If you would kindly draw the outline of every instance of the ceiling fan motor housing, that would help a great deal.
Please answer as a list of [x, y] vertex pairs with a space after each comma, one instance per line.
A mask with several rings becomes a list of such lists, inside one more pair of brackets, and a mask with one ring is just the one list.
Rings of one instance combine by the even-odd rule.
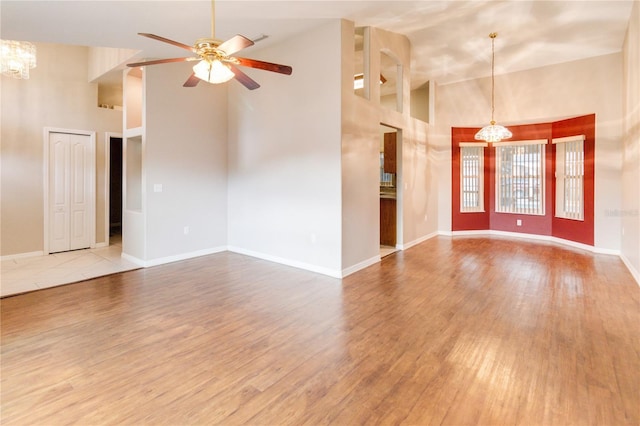
[[205, 59], [211, 60], [220, 59], [225, 59], [228, 55], [223, 51], [217, 48], [223, 41], [207, 38], [201, 38], [196, 41], [194, 45], [194, 49], [196, 50], [196, 54]]

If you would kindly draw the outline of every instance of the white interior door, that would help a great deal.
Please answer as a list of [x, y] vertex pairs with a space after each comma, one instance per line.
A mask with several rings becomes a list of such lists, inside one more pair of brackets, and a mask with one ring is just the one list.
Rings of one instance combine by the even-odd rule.
[[69, 225], [69, 197], [68, 193], [69, 183], [69, 163], [68, 134], [54, 133], [50, 133], [49, 138], [49, 198], [50, 202], [49, 211], [50, 223], [49, 248], [49, 252], [57, 252], [70, 250]]
[[91, 137], [87, 135], [60, 133], [50, 133], [49, 142], [49, 252], [52, 253], [91, 247], [91, 226], [90, 215], [92, 210], [90, 205], [91, 197]]

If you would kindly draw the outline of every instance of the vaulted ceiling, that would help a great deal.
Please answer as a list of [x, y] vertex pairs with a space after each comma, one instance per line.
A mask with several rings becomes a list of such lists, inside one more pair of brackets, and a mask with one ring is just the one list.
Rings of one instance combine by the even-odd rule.
[[[225, 39], [239, 33], [251, 38], [269, 36], [250, 49], [255, 49], [278, 43], [330, 19], [343, 18], [354, 21], [357, 26], [374, 26], [406, 35], [412, 43], [412, 80], [414, 87], [432, 79], [442, 84], [490, 75], [490, 49], [489, 32], [498, 32], [496, 43], [496, 74], [511, 72], [617, 52], [621, 49], [634, 0], [576, 1], [525, 1], [413, 1], [381, 0], [331, 1], [217, 0], [216, 5], [216, 37]], [[139, 58], [158, 58], [181, 56], [180, 49], [138, 36], [138, 32], [153, 33], [189, 44], [210, 34], [211, 3], [206, 1], [0, 1], [0, 38], [78, 45], [140, 49]]]

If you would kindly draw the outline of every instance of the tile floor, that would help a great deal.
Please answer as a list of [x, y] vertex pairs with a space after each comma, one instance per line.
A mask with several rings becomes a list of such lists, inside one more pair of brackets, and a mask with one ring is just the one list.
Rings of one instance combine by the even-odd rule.
[[139, 268], [140, 267], [121, 258], [122, 247], [120, 238], [112, 237], [111, 244], [107, 247], [66, 252], [52, 254], [45, 256], [39, 256], [0, 261], [0, 297], [71, 283], [110, 274]]
[[[2, 297], [70, 283], [138, 268], [140, 267], [121, 258], [122, 247], [120, 237], [111, 237], [111, 244], [107, 247], [58, 253], [48, 255], [7, 260], [0, 261], [0, 297]], [[397, 251], [395, 247], [381, 246], [380, 251], [381, 258], [387, 256]]]
[[380, 247], [380, 257], [382, 258], [396, 252], [397, 250], [395, 247], [382, 245]]

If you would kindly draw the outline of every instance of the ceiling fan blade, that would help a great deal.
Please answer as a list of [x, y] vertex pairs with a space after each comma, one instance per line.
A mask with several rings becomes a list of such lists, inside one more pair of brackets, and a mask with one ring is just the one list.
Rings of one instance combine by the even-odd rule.
[[153, 34], [147, 33], [138, 33], [139, 35], [153, 39], [173, 45], [195, 53], [196, 50], [191, 46], [172, 40]]
[[223, 51], [227, 55], [231, 55], [241, 50], [254, 45], [253, 41], [239, 34], [224, 42], [217, 47], [218, 49]]
[[253, 90], [259, 88], [260, 86], [259, 84], [233, 64], [229, 63], [228, 65], [231, 70], [235, 75], [235, 78], [249, 90]]
[[172, 58], [155, 60], [133, 63], [127, 64], [128, 67], [136, 67], [152, 65], [167, 63], [178, 62], [193, 61], [201, 59], [197, 57], [185, 57], [183, 58]]
[[186, 81], [183, 85], [183, 87], [194, 87], [200, 82], [200, 78], [199, 78], [194, 74], [196, 73], [192, 73], [191, 75]]
[[292, 68], [289, 66], [272, 63], [247, 58], [235, 57], [239, 65], [270, 71], [288, 75], [292, 74]]

